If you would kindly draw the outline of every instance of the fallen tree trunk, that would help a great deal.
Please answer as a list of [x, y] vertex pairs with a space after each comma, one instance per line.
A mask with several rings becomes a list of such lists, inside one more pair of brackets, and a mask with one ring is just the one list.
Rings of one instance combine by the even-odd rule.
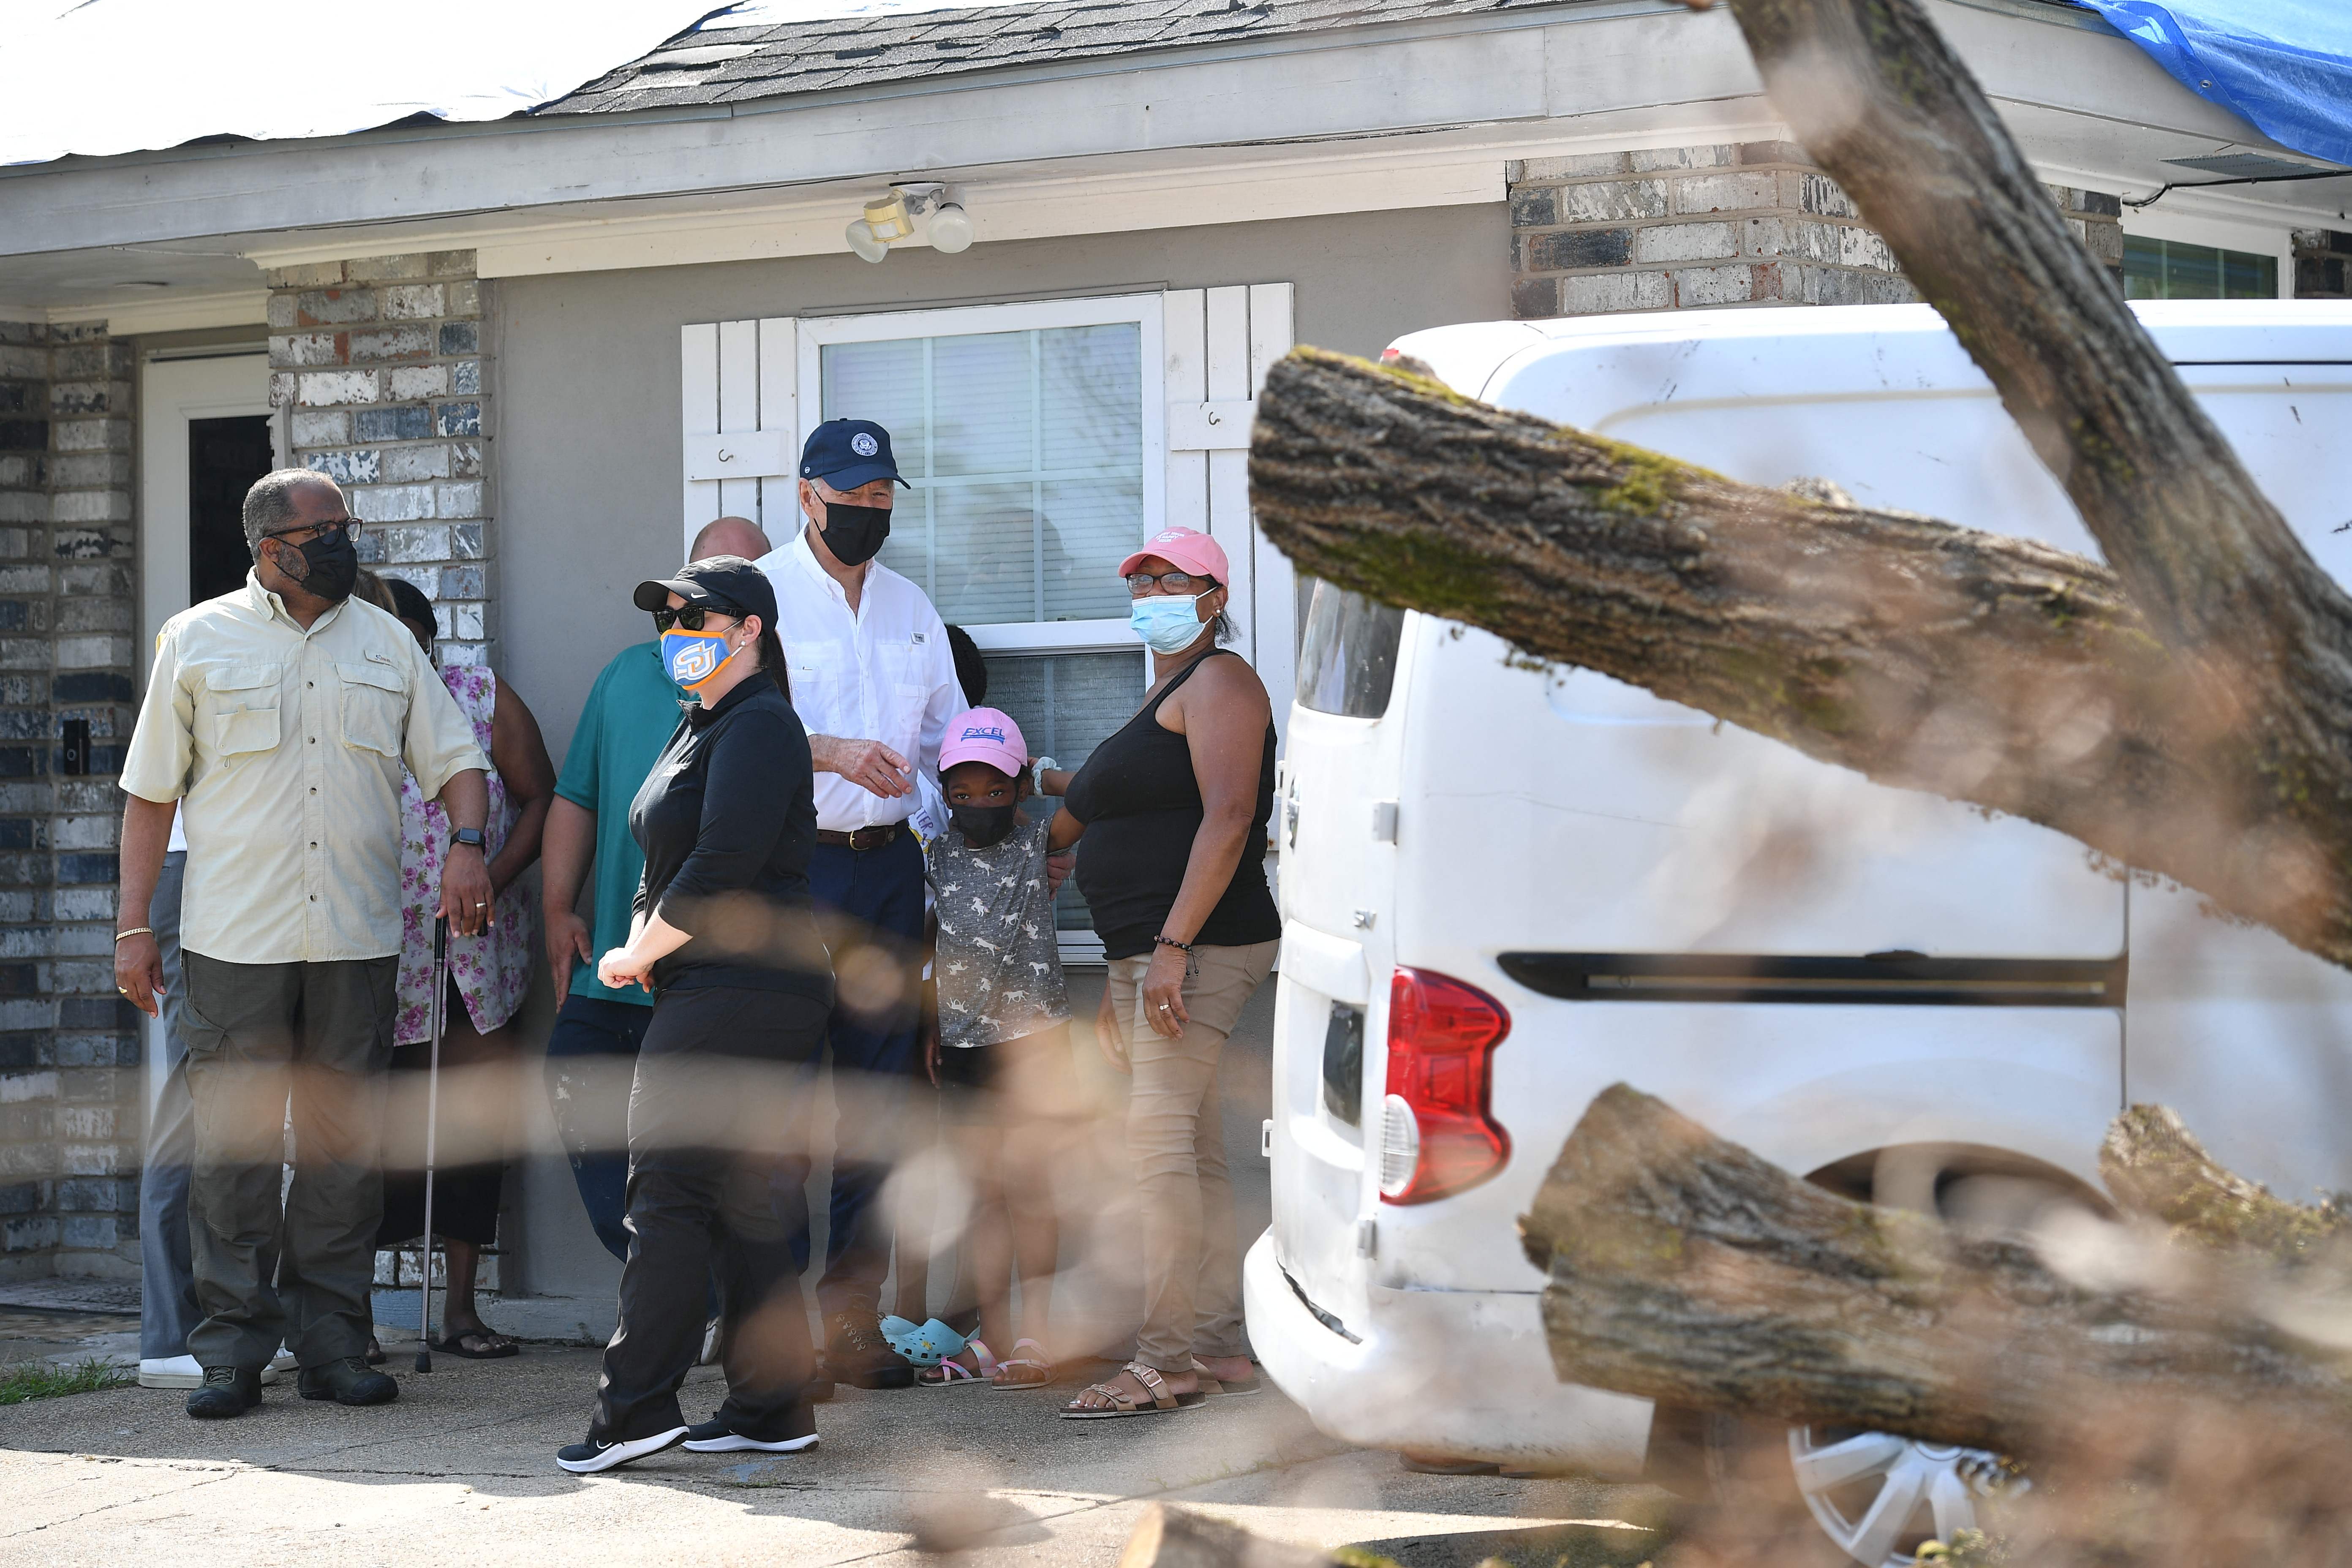
[[1853, 1203], [1804, 1182], [1685, 1119], [1657, 1100], [1619, 1084], [1596, 1098], [1568, 1141], [1520, 1226], [1527, 1255], [1548, 1277], [1542, 1312], [1556, 1370], [1562, 1380], [1773, 1422], [1863, 1427], [2023, 1456], [2082, 1451], [2126, 1408], [2136, 1420], [2217, 1432], [2257, 1412], [2267, 1427], [2352, 1459], [2352, 1387], [2337, 1369], [2258, 1318], [2216, 1308], [2215, 1293], [2102, 1292], [2061, 1279], [2024, 1242], [1956, 1229], [1927, 1216]]
[[2074, 500], [2113, 567], [1927, 520], [1804, 502], [1635, 449], [1472, 405], [1433, 383], [1302, 350], [1275, 367], [1261, 395], [1250, 473], [1258, 521], [1304, 571], [1389, 603], [1425, 609], [1496, 631], [1534, 656], [1593, 668], [1890, 784], [1930, 791], [2045, 824], [2130, 865], [2167, 874], [2335, 963], [2352, 962], [2352, 602], [2311, 560], [2072, 236], [1971, 79], [1912, 0], [1732, 0], [1775, 101], [1959, 336]]

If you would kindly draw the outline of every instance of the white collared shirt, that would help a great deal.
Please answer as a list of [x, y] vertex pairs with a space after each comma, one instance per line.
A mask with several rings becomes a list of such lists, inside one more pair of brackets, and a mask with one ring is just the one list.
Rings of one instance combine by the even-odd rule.
[[[803, 532], [758, 562], [776, 590], [780, 635], [789, 671], [791, 701], [810, 734], [879, 742], [904, 757], [922, 773], [934, 775], [947, 724], [965, 706], [942, 622], [926, 595], [910, 581], [877, 562], [869, 565], [856, 610], [853, 614], [844, 589], [815, 560]], [[842, 832], [905, 821], [916, 806], [916, 795], [884, 799], [833, 773], [818, 772], [814, 784], [819, 829]]]

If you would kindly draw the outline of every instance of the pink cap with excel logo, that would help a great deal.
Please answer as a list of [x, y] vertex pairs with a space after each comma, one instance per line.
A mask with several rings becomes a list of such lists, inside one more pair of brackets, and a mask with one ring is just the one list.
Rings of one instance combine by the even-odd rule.
[[1148, 540], [1144, 547], [1127, 557], [1118, 570], [1122, 578], [1135, 572], [1145, 559], [1157, 554], [1189, 574], [1209, 576], [1222, 585], [1230, 585], [1228, 556], [1222, 547], [1207, 533], [1181, 525], [1167, 528]]
[[940, 774], [965, 762], [982, 762], [1009, 776], [1019, 776], [1028, 765], [1024, 739], [1016, 722], [1006, 713], [992, 708], [976, 708], [958, 715], [950, 721], [939, 759]]

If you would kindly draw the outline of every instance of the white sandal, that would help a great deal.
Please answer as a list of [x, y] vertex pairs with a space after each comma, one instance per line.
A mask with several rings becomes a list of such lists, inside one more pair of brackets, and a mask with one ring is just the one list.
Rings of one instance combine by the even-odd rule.
[[[1044, 1347], [1033, 1339], [1022, 1338], [1015, 1343], [1016, 1355], [996, 1363], [995, 1372], [992, 1373], [992, 1382], [998, 1389], [1021, 1390], [1045, 1387], [1053, 1382], [1055, 1370], [1050, 1361], [1045, 1359]], [[1014, 1373], [1009, 1378], [999, 1375], [1009, 1371]]]

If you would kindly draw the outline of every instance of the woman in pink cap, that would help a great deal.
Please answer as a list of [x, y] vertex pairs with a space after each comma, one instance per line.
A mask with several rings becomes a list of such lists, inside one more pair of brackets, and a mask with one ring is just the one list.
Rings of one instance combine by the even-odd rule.
[[1258, 1385], [1243, 1333], [1240, 1241], [1224, 1155], [1215, 1074], [1223, 1043], [1276, 958], [1280, 925], [1262, 863], [1274, 788], [1276, 737], [1267, 691], [1244, 659], [1217, 646], [1227, 633], [1228, 562], [1209, 535], [1181, 526], [1161, 531], [1119, 566], [1130, 594], [1130, 624], [1151, 651], [1153, 683], [1141, 710], [1074, 774], [1054, 773], [1044, 784], [1085, 830], [1076, 874], [1109, 960], [1110, 978], [1097, 1027], [1102, 1049], [1134, 1078], [1128, 1128], [1142, 1202], [1146, 1315], [1135, 1358], [1113, 1378], [1087, 1389], [1061, 1411], [1073, 1420], [1159, 1414], [1198, 1403], [1205, 1393], [1252, 1393]]

